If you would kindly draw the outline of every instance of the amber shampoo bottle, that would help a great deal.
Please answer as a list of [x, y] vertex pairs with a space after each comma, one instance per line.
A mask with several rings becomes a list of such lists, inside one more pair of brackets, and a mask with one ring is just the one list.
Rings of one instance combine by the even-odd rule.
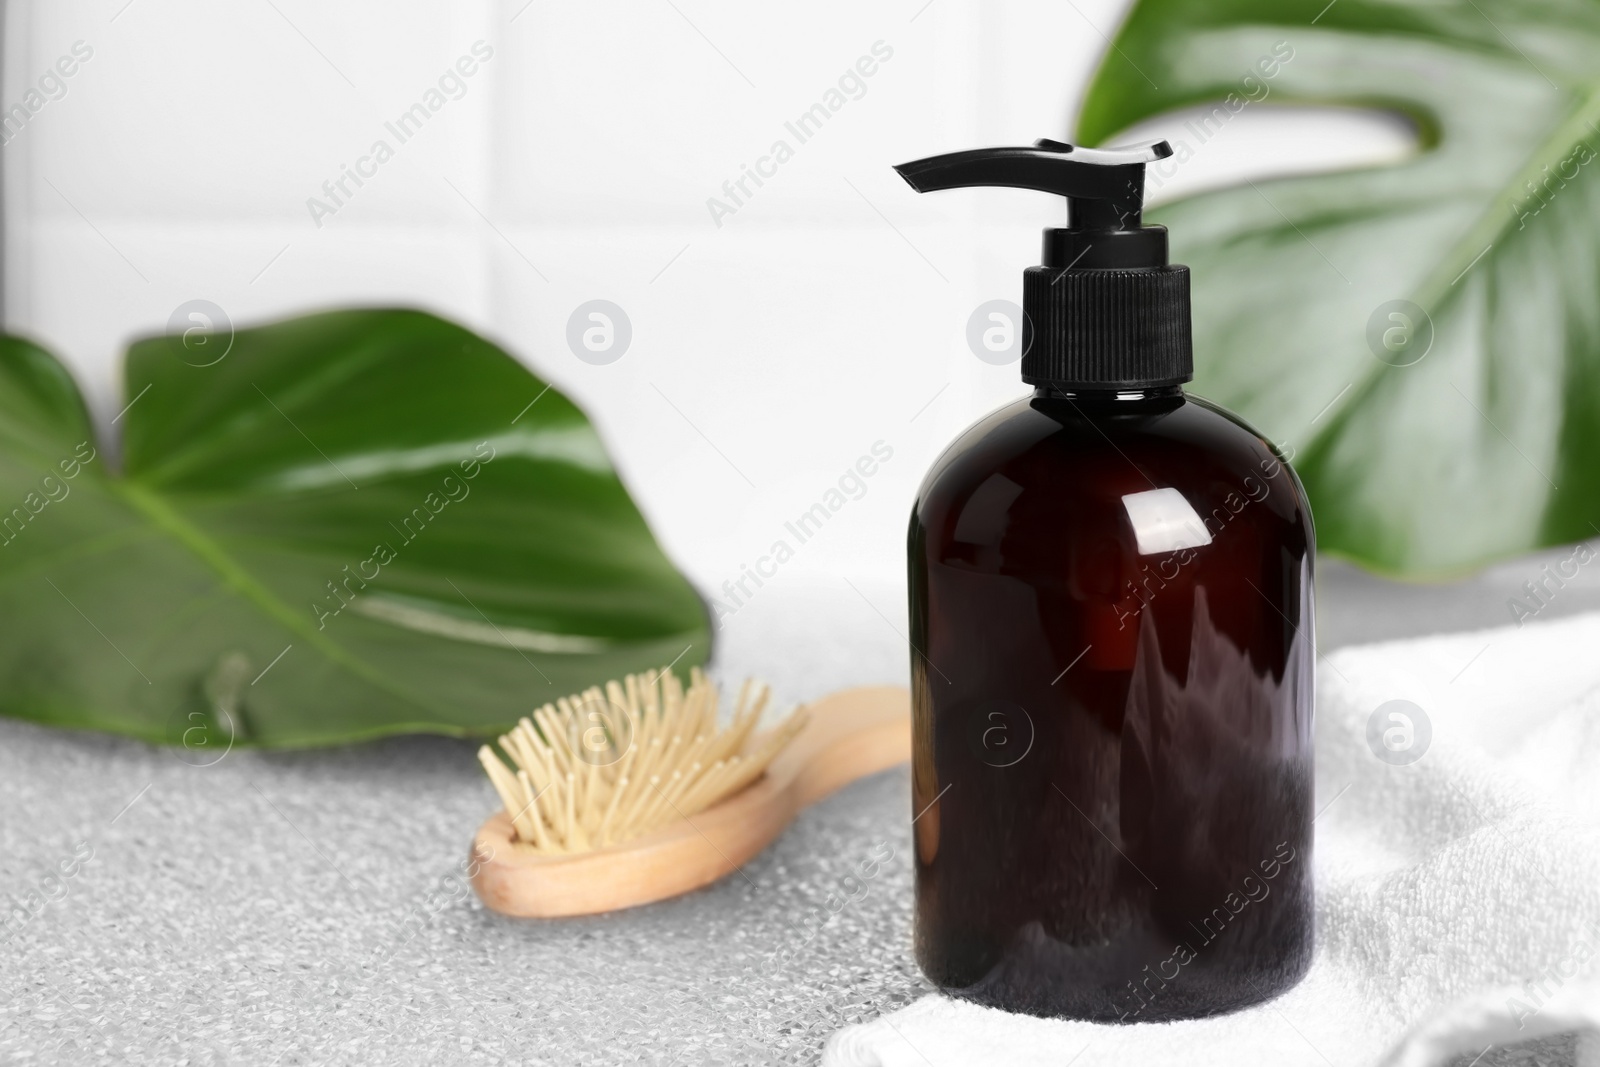
[[1044, 265], [1025, 271], [1022, 376], [1035, 390], [970, 427], [936, 462], [919, 491], [908, 534], [914, 719], [915, 943], [921, 969], [945, 992], [1004, 1009], [1039, 1015], [1134, 1023], [1209, 1015], [1260, 1002], [1293, 986], [1312, 958], [1313, 525], [1301, 485], [1270, 443], [1238, 418], [1182, 389], [1192, 375], [1188, 268], [1168, 264], [1165, 228], [1141, 224], [1145, 164], [1171, 154], [1167, 144], [1102, 151], [1043, 141], [1034, 146], [952, 153], [896, 168], [918, 191], [1008, 185], [1066, 196], [1069, 226], [1045, 231]]

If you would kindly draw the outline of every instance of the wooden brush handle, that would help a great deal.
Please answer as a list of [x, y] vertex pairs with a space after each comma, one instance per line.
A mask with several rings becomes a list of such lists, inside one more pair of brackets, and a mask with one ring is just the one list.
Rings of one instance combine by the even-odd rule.
[[510, 821], [501, 809], [478, 830], [473, 847], [473, 886], [489, 908], [508, 915], [545, 918], [598, 913], [657, 901], [697, 889], [729, 874], [769, 845], [801, 810], [852, 781], [910, 759], [909, 693], [902, 687], [857, 687], [830, 695], [808, 706], [809, 722], [755, 783], [719, 804], [646, 835], [603, 849], [564, 855], [543, 855], [513, 841]]

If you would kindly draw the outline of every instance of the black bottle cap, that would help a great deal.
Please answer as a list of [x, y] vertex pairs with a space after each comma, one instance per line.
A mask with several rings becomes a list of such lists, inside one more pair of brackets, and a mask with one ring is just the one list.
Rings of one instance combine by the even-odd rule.
[[931, 157], [897, 166], [896, 171], [918, 192], [977, 186], [1024, 188], [1053, 193], [1067, 199], [1067, 226], [1044, 231], [1043, 264], [1025, 271], [1023, 381], [1065, 389], [1134, 389], [1182, 383], [1193, 377], [1188, 268], [1169, 264], [1166, 228], [1142, 225], [1145, 165], [1173, 155], [1167, 142], [1112, 149], [1089, 149], [1043, 139], [1033, 146], [979, 149]]

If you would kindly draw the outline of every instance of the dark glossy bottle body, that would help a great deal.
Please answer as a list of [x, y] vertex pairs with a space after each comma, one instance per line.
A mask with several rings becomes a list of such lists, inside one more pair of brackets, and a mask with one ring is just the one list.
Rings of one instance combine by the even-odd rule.
[[1313, 529], [1302, 487], [1265, 441], [1234, 417], [1171, 388], [1127, 394], [1033, 395], [995, 412], [958, 439], [929, 471], [914, 509], [909, 533], [917, 876], [916, 951], [922, 970], [945, 991], [1006, 1010], [1129, 1023], [1208, 1015], [1267, 999], [1295, 984], [1310, 963], [1313, 941], [1312, 877]]

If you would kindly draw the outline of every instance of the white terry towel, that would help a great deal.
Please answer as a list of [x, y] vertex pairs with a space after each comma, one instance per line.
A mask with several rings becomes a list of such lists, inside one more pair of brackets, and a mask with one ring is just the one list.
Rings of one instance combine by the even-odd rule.
[[823, 1067], [1067, 1067], [1270, 1064], [1278, 1067], [1417, 1067], [1469, 1062], [1492, 1048], [1575, 1031], [1579, 1067], [1600, 1066], [1600, 807], [1600, 613], [1555, 622], [1349, 648], [1318, 660], [1317, 805], [1314, 864], [1317, 893], [1317, 951], [1311, 971], [1299, 986], [1275, 1001], [1227, 1016], [1172, 1023], [1102, 1025], [1014, 1015], [936, 996], [833, 1035], [824, 1052]]

